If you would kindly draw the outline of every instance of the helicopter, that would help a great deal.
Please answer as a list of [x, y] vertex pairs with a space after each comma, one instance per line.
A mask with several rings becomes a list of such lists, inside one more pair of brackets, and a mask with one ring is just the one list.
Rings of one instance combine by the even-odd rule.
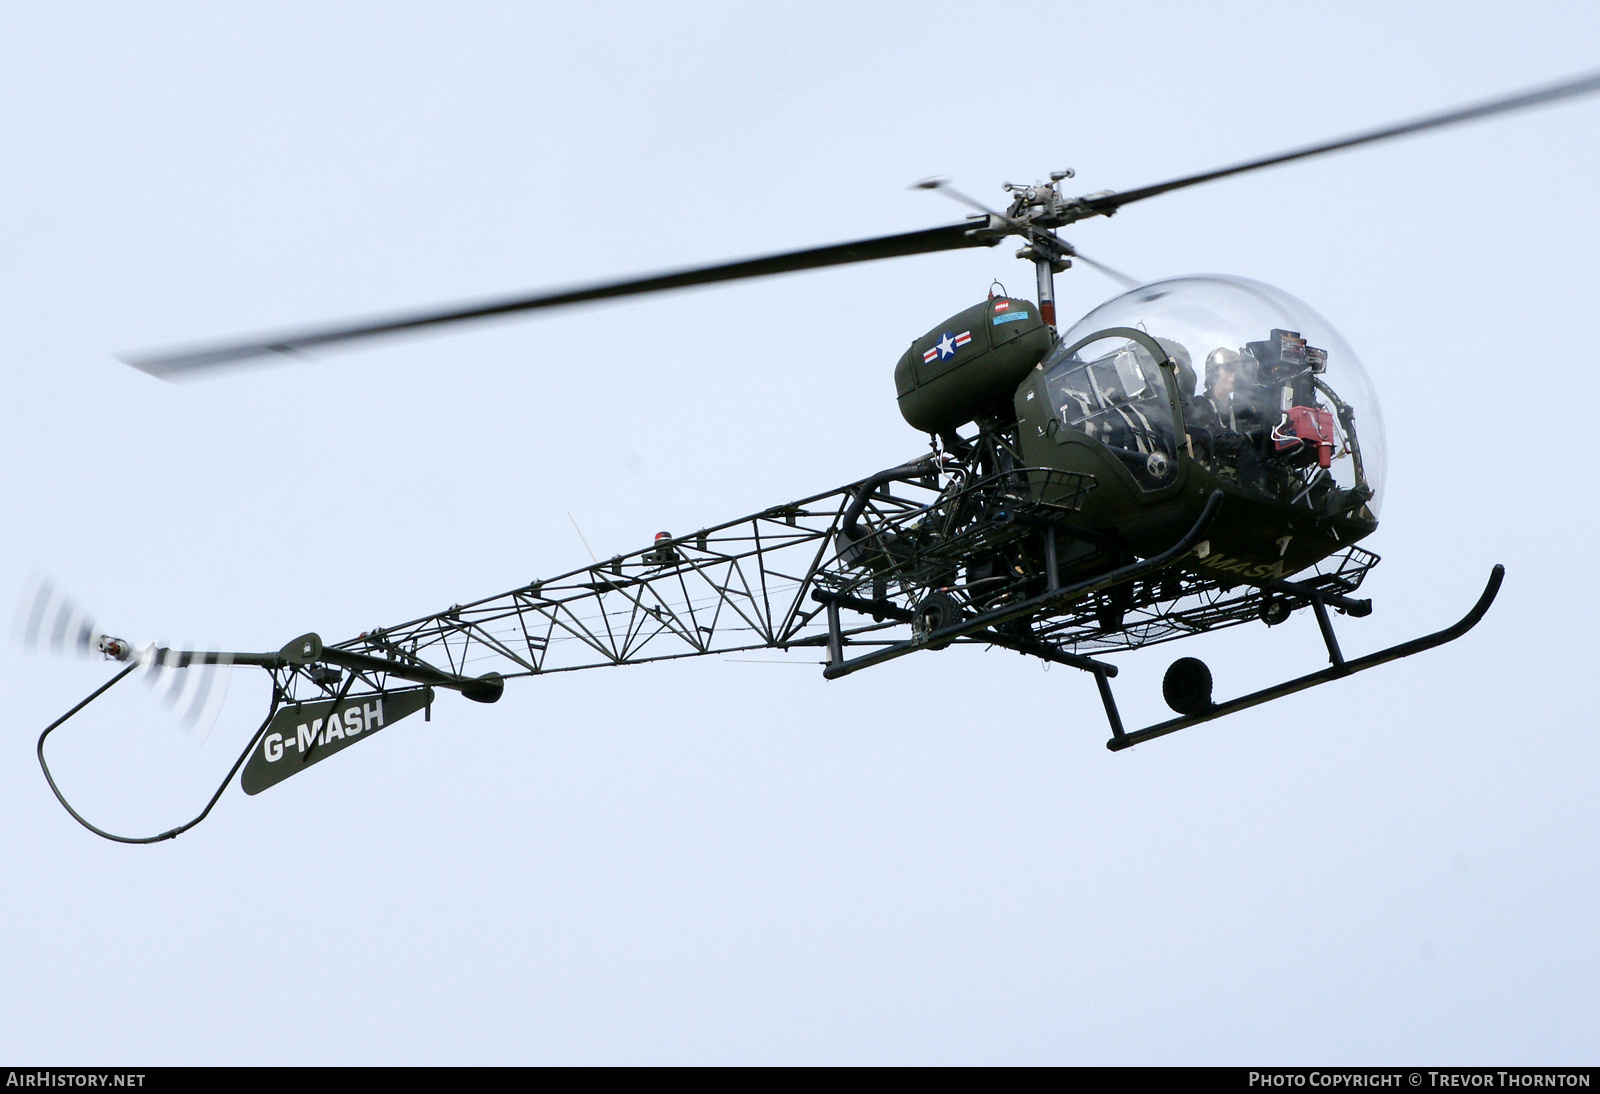
[[[1035, 298], [992, 293], [914, 339], [894, 368], [897, 402], [907, 424], [928, 438], [927, 453], [848, 484], [684, 535], [661, 532], [644, 548], [340, 642], [307, 633], [270, 652], [237, 652], [140, 646], [108, 633], [71, 602], [44, 587], [26, 610], [26, 640], [103, 656], [123, 667], [40, 734], [36, 753], [49, 786], [71, 816], [97, 835], [126, 844], [169, 840], [202, 822], [234, 779], [252, 796], [433, 703], [441, 688], [489, 704], [517, 677], [760, 649], [818, 655], [828, 680], [953, 644], [997, 647], [1092, 674], [1110, 727], [1109, 750], [1123, 749], [1458, 639], [1493, 605], [1505, 571], [1496, 565], [1475, 605], [1452, 626], [1356, 659], [1343, 656], [1331, 616], [1366, 617], [1373, 605], [1355, 595], [1379, 557], [1359, 544], [1377, 529], [1383, 486], [1383, 427], [1373, 389], [1349, 345], [1311, 308], [1274, 288], [1240, 278], [1192, 277], [1137, 284], [1059, 332], [1053, 278], [1078, 262], [1121, 276], [1078, 252], [1057, 230], [1153, 196], [1246, 172], [1600, 90], [1598, 74], [1130, 191], [1065, 196], [1066, 169], [1034, 184], [1007, 184], [1008, 207], [994, 211], [933, 178], [916, 185], [975, 207], [974, 216], [941, 227], [581, 287], [123, 358], [162, 380], [194, 379], [232, 365], [454, 324], [726, 281], [965, 248], [994, 247], [1015, 236], [1035, 274]], [[61, 793], [44, 754], [49, 735], [133, 673], [144, 672], [193, 718], [213, 706], [215, 676], [235, 667], [261, 668], [272, 680], [269, 711], [198, 817], [150, 837], [117, 836], [90, 823]], [[1308, 609], [1327, 648], [1328, 666], [1255, 692], [1218, 702], [1204, 662], [1183, 656], [1168, 668], [1161, 691], [1176, 717], [1137, 730], [1124, 727], [1110, 684], [1118, 668], [1099, 657], [1257, 621], [1271, 628]]]

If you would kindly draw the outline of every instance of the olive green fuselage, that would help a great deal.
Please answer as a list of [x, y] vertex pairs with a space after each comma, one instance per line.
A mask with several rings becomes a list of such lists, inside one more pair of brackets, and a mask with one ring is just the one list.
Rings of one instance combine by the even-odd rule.
[[[1271, 498], [1207, 467], [1194, 453], [1194, 441], [1183, 426], [1184, 409], [1169, 383], [1171, 420], [1179, 424], [1177, 455], [1165, 479], [1155, 488], [1140, 482], [1126, 464], [1105, 445], [1087, 435], [1064, 427], [1053, 413], [1043, 366], [1038, 364], [1017, 389], [1014, 402], [1019, 453], [1027, 467], [1092, 475], [1096, 484], [1083, 503], [1076, 523], [1110, 536], [1141, 557], [1161, 553], [1193, 526], [1211, 491], [1222, 490], [1226, 499], [1203, 544], [1185, 565], [1215, 577], [1234, 572], [1243, 582], [1291, 575], [1371, 534], [1377, 523], [1363, 505], [1341, 514], [1319, 513], [1309, 505]], [[1150, 343], [1165, 372], [1172, 367], [1158, 347]]]
[[[1070, 346], [1060, 344], [1032, 301], [1000, 296], [965, 309], [913, 342], [897, 364], [895, 375], [901, 413], [911, 426], [959, 444], [956, 427], [978, 420], [1010, 434], [1014, 415], [1015, 458], [1026, 468], [1090, 476], [1094, 484], [1073, 523], [1091, 535], [1064, 549], [1058, 560], [1066, 573], [1091, 571], [1129, 553], [1143, 558], [1162, 553], [1193, 526], [1212, 491], [1221, 490], [1226, 499], [1206, 538], [1183, 565], [1213, 577], [1236, 573], [1240, 581], [1260, 581], [1292, 575], [1369, 535], [1377, 525], [1365, 503], [1371, 493], [1338, 489], [1327, 475], [1302, 490], [1291, 456], [1280, 455], [1259, 422], [1253, 439], [1234, 434], [1226, 439], [1249, 450], [1243, 458], [1217, 459], [1218, 436], [1190, 417], [1201, 414], [1162, 342], [1141, 329], [1116, 327], [1098, 331]], [[1064, 421], [1048, 379], [1053, 363], [1069, 360], [1083, 346], [1108, 339], [1140, 347], [1158, 376], [1139, 400], [1121, 402], [1145, 432], [1140, 451], [1118, 450]], [[1073, 490], [1070, 476], [1033, 475], [1036, 492]]]

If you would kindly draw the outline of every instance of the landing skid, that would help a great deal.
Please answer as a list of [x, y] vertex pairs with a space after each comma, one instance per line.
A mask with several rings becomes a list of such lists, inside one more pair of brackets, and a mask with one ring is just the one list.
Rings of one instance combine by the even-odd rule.
[[1352, 675], [1385, 663], [1439, 646], [1459, 638], [1478, 623], [1494, 601], [1503, 580], [1504, 566], [1496, 564], [1493, 568], [1485, 588], [1473, 608], [1455, 624], [1437, 632], [1348, 661], [1343, 656], [1334, 633], [1324, 596], [1312, 594], [1311, 603], [1329, 655], [1330, 667], [1221, 703], [1211, 703], [1208, 697], [1203, 698], [1196, 711], [1132, 732], [1125, 732], [1105, 672], [1094, 672], [1112, 733], [1106, 747], [1113, 751], [1119, 751], [1150, 740], [1300, 691]]

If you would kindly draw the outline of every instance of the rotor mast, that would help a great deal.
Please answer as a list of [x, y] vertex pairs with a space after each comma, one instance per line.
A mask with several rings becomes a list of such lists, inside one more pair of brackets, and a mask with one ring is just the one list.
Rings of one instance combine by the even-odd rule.
[[1044, 323], [1054, 334], [1057, 330], [1053, 279], [1054, 275], [1054, 264], [1047, 259], [1035, 257], [1035, 261], [1039, 309]]
[[1054, 275], [1070, 267], [1073, 249], [1051, 231], [1051, 227], [1070, 222], [1064, 214], [1068, 203], [1059, 192], [1059, 183], [1074, 176], [1075, 172], [1070, 168], [1051, 172], [1049, 183], [1041, 182], [1031, 186], [1006, 182], [1004, 189], [1015, 196], [1005, 217], [1028, 242], [1017, 253], [1017, 258], [1032, 261], [1035, 266], [1038, 304], [1044, 324], [1055, 334], [1056, 330]]

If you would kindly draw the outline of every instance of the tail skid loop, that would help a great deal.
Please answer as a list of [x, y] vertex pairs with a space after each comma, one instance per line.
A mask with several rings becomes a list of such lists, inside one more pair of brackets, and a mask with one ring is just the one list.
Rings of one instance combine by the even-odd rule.
[[[36, 754], [48, 785], [67, 813], [86, 829], [106, 839], [127, 844], [151, 844], [174, 838], [204, 821], [241, 768], [257, 753], [281, 712], [292, 715], [305, 705], [329, 708], [314, 720], [312, 734], [300, 741], [297, 761], [274, 773], [251, 780], [247, 769], [246, 791], [253, 794], [345, 746], [343, 727], [337, 717], [358, 680], [374, 690], [355, 699], [376, 699], [381, 726], [384, 697], [398, 690], [389, 688], [390, 677], [424, 684], [421, 688], [397, 689], [402, 693], [423, 693], [421, 703], [412, 703], [405, 713], [431, 706], [433, 685], [453, 689], [478, 702], [495, 702], [502, 694], [505, 682], [498, 672], [472, 677], [445, 672], [416, 660], [408, 662], [325, 647], [315, 633], [301, 636], [275, 653], [229, 653], [182, 651], [151, 647], [138, 651], [117, 639], [112, 648], [102, 650], [109, 659], [126, 662], [119, 672], [44, 729], [37, 741]], [[132, 837], [108, 832], [86, 819], [67, 799], [54, 778], [45, 755], [45, 743], [52, 733], [129, 676], [153, 663], [176, 669], [192, 665], [260, 667], [272, 675], [273, 687], [269, 711], [200, 812], [188, 822], [152, 836]], [[308, 702], [294, 696], [297, 681], [332, 697]]]
[[271, 707], [267, 716], [198, 815], [181, 825], [153, 836], [133, 837], [118, 835], [101, 829], [82, 816], [68, 801], [53, 778], [44, 753], [45, 743], [50, 734], [140, 667], [138, 662], [129, 664], [101, 686], [46, 728], [39, 737], [36, 748], [37, 757], [50, 789], [70, 816], [89, 831], [108, 840], [128, 844], [151, 844], [171, 839], [196, 826], [207, 817], [253, 749], [277, 712], [282, 696], [281, 690], [275, 685]]

